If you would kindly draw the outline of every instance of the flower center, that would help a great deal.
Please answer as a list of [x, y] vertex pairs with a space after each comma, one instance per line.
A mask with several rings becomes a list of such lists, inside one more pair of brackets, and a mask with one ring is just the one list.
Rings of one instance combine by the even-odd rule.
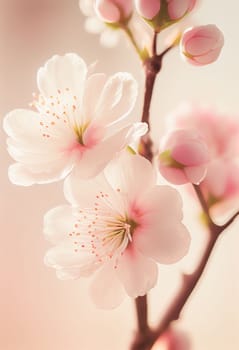
[[77, 137], [77, 141], [80, 145], [84, 145], [83, 135], [89, 125], [89, 121], [87, 121], [85, 117], [81, 115], [82, 111], [82, 104], [78, 97], [72, 93], [69, 88], [66, 88], [62, 90], [58, 89], [56, 94], [51, 96], [47, 97], [43, 95], [39, 95], [38, 97], [34, 95], [34, 100], [31, 106], [36, 108], [40, 116], [39, 120], [39, 124], [41, 129], [42, 136], [45, 138], [49, 138], [60, 133], [61, 133], [63, 129], [66, 136], [68, 132], [71, 136], [73, 131]]
[[98, 262], [102, 262], [112, 258], [113, 257], [117, 258], [125, 249], [130, 242], [132, 242], [134, 230], [138, 225], [135, 221], [127, 217], [127, 215], [123, 214], [115, 208], [115, 203], [113, 197], [111, 200], [107, 193], [100, 192], [100, 193], [96, 195], [96, 200], [93, 208], [77, 209], [76, 216], [77, 219], [74, 225], [74, 229], [69, 234], [70, 238], [73, 240], [74, 250], [77, 253], [83, 248], [95, 256]]

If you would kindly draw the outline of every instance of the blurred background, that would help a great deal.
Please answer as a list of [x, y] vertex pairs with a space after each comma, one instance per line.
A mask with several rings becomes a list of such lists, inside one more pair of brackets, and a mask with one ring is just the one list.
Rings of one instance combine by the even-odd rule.
[[[109, 350], [126, 350], [135, 329], [134, 308], [131, 300], [126, 300], [118, 309], [111, 311], [97, 310], [89, 299], [86, 280], [62, 282], [56, 279], [54, 271], [44, 266], [43, 257], [49, 245], [42, 236], [42, 223], [44, 213], [53, 207], [63, 203], [62, 183], [24, 188], [12, 185], [8, 180], [7, 171], [8, 165], [12, 162], [6, 151], [5, 134], [0, 129], [1, 156], [0, 186], [1, 190], [0, 211], [1, 232], [0, 237], [0, 350]], [[101, 47], [97, 36], [86, 33], [83, 28], [84, 19], [78, 7], [78, 0], [0, 0], [0, 114], [2, 119], [7, 112], [18, 107], [27, 108], [32, 99], [32, 92], [37, 92], [36, 81], [36, 71], [48, 58], [57, 53], [78, 52], [89, 64], [98, 59], [97, 70], [112, 73], [119, 71], [130, 71], [142, 84], [143, 75], [136, 55], [131, 48], [123, 42], [114, 50]], [[219, 61], [210, 66], [199, 68], [192, 67], [181, 60], [177, 49], [169, 53], [165, 59], [163, 72], [157, 82], [152, 108], [155, 140], [159, 134], [159, 119], [175, 108], [181, 101], [190, 100], [214, 107], [217, 110], [239, 118], [239, 66], [238, 17], [239, 5], [237, 1], [204, 0], [193, 17], [195, 22], [203, 24], [216, 23], [225, 34], [225, 46]], [[239, 235], [239, 220], [227, 232], [219, 242], [203, 279], [184, 311], [182, 320], [177, 326], [187, 332], [191, 338], [192, 350], [239, 350], [239, 264], [238, 257]], [[157, 322], [159, 311], [164, 309], [177, 287], [181, 270], [188, 272], [199, 254], [206, 236], [197, 223], [197, 206], [193, 203], [185, 206], [185, 222], [191, 229], [193, 240], [191, 252], [183, 261], [176, 265], [168, 267], [160, 267], [159, 283], [150, 294], [150, 316], [152, 325]], [[141, 106], [142, 90], [135, 113]]]

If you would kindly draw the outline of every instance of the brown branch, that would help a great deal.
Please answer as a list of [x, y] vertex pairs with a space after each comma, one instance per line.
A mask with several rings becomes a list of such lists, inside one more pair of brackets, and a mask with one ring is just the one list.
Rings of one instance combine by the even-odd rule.
[[138, 329], [140, 333], [147, 333], [149, 328], [147, 320], [148, 316], [147, 301], [147, 296], [145, 295], [146, 296], [141, 296], [136, 298], [135, 300], [136, 308], [138, 323]]
[[201, 278], [204, 272], [212, 252], [214, 247], [221, 232], [219, 231], [217, 225], [216, 228], [210, 230], [210, 237], [207, 243], [206, 248], [196, 269], [192, 274], [184, 274], [182, 277], [182, 285], [173, 302], [169, 307], [161, 321], [159, 327], [154, 331], [154, 335], [151, 339], [151, 346], [153, 345], [157, 338], [165, 332], [173, 321], [175, 321], [179, 319], [183, 310], [183, 309]]

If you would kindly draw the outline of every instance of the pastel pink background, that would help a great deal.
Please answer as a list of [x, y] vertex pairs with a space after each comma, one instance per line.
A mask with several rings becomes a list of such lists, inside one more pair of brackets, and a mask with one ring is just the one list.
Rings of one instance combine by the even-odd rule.
[[[0, 350], [109, 350], [126, 350], [132, 333], [135, 329], [133, 303], [127, 299], [121, 307], [113, 311], [99, 311], [91, 304], [87, 292], [87, 281], [63, 282], [56, 279], [54, 271], [43, 265], [43, 256], [49, 244], [45, 242], [42, 232], [42, 219], [45, 212], [52, 207], [64, 202], [62, 191], [62, 183], [28, 188], [23, 188], [12, 185], [7, 178], [7, 167], [12, 162], [6, 151], [4, 133], [0, 129], [1, 155], [0, 186], [1, 190], [0, 213], [1, 230], [0, 251]], [[114, 50], [104, 49], [99, 45], [97, 36], [88, 35], [83, 29], [83, 18], [78, 8], [78, 0], [0, 0], [0, 109], [2, 119], [7, 111], [17, 107], [26, 107], [32, 98], [30, 94], [36, 90], [35, 78], [37, 69], [53, 54], [62, 54], [66, 52], [78, 52], [89, 63], [99, 60], [98, 69], [109, 73], [126, 70], [132, 72], [142, 83], [143, 77], [136, 56], [131, 48], [124, 44]], [[159, 119], [178, 105], [180, 101], [188, 99], [211, 105], [223, 112], [230, 113], [239, 118], [239, 92], [238, 88], [239, 74], [238, 16], [239, 6], [236, 1], [208, 0], [204, 0], [195, 16], [196, 22], [201, 24], [216, 23], [224, 32], [226, 40], [224, 51], [219, 61], [211, 66], [200, 68], [191, 67], [180, 60], [177, 50], [169, 54], [165, 62], [165, 68], [157, 84], [152, 109], [155, 140], [159, 132]], [[239, 235], [239, 220], [220, 241], [206, 272], [204, 279], [185, 310], [180, 327], [189, 332], [194, 350], [237, 350], [239, 346], [239, 264], [238, 257]], [[165, 308], [178, 283], [179, 271], [184, 270], [189, 271], [200, 251], [205, 237], [196, 223], [197, 217], [197, 205], [185, 205], [185, 223], [192, 228], [193, 243], [191, 252], [182, 262], [174, 266], [160, 268], [160, 277], [158, 285], [151, 293], [150, 310], [152, 324], [156, 322], [159, 310]], [[134, 113], [140, 112], [141, 99]]]

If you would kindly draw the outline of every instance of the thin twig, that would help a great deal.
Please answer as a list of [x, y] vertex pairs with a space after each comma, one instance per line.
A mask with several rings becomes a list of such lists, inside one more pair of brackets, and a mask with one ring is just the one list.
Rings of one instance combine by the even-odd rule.
[[158, 33], [156, 32], [154, 32], [153, 40], [152, 45], [152, 56], [157, 56], [157, 39]]
[[129, 39], [131, 43], [135, 49], [141, 61], [142, 61], [143, 57], [142, 59], [142, 53], [136, 41], [132, 32], [129, 27], [124, 25], [120, 28], [125, 32]]

